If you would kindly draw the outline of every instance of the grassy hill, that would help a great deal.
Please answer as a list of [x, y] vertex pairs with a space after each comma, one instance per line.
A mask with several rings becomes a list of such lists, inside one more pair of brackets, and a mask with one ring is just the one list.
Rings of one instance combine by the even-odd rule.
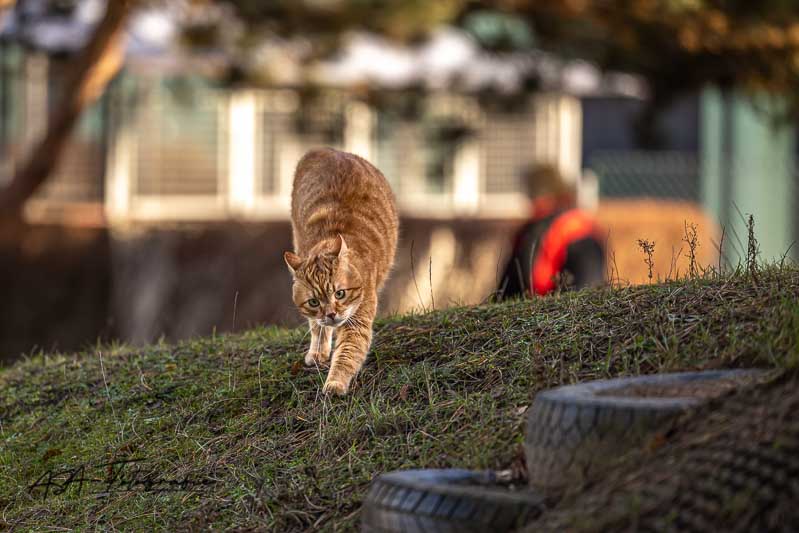
[[328, 399], [320, 393], [324, 375], [301, 366], [307, 340], [302, 330], [257, 329], [242, 335], [203, 338], [173, 346], [162, 344], [148, 347], [102, 346], [76, 354], [41, 354], [0, 371], [0, 526], [81, 528], [166, 529], [234, 526], [277, 530], [350, 529], [357, 526], [359, 504], [372, 477], [384, 471], [412, 467], [508, 468], [520, 459], [524, 413], [537, 391], [562, 384], [623, 375], [723, 367], [796, 367], [799, 362], [799, 269], [783, 267], [763, 270], [756, 279], [743, 275], [616, 289], [603, 289], [534, 300], [452, 309], [379, 321], [372, 353], [350, 396]]

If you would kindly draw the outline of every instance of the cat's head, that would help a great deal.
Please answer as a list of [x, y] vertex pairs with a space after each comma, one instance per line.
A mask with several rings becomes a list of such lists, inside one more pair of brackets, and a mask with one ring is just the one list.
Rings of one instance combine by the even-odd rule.
[[350, 260], [350, 252], [343, 237], [339, 236], [338, 244], [331, 250], [321, 254], [302, 257], [288, 251], [284, 253], [284, 259], [294, 277], [292, 290], [294, 302], [302, 315], [316, 321], [319, 325], [337, 327], [344, 323], [354, 314], [361, 302], [363, 294], [361, 276]]

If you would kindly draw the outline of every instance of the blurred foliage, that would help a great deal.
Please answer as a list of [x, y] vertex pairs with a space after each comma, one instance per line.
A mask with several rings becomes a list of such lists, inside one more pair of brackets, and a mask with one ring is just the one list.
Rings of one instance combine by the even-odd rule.
[[[445, 24], [456, 25], [473, 35], [478, 43], [489, 51], [524, 51], [536, 47], [568, 57], [577, 57], [594, 62], [604, 68], [641, 74], [651, 82], [654, 103], [666, 104], [675, 96], [709, 83], [786, 96], [799, 111], [799, 2], [792, 0], [434, 0], [137, 0], [144, 7], [163, 6], [180, 13], [184, 41], [189, 48], [223, 50], [232, 67], [232, 80], [270, 81], [262, 73], [264, 49], [294, 44], [293, 57], [305, 63], [334, 54], [350, 30], [371, 31], [398, 42], [412, 44], [424, 39], [432, 30]], [[44, 0], [52, 12], [68, 10], [79, 0]], [[261, 53], [261, 61], [252, 60]]]
[[668, 99], [673, 95], [711, 82], [724, 87], [733, 85], [757, 92], [764, 91], [784, 95], [799, 104], [799, 3], [787, 0], [769, 0], [754, 2], [743, 0], [624, 0], [612, 2], [601, 0], [569, 0], [562, 2], [544, 2], [517, 0], [506, 0], [483, 3], [514, 12], [534, 27], [542, 46], [595, 61], [604, 67], [639, 73], [647, 77], [652, 84], [656, 99]]
[[793, 106], [799, 109], [799, 2], [788, 0], [582, 0], [436, 0], [187, 0], [190, 11], [207, 13], [186, 25], [187, 43], [206, 46], [231, 31], [231, 18], [207, 16], [213, 10], [230, 15], [242, 25], [236, 41], [241, 52], [268, 36], [299, 37], [307, 43], [310, 59], [334, 52], [341, 36], [354, 29], [376, 32], [396, 41], [414, 43], [442, 24], [458, 25], [471, 33], [481, 45], [491, 50], [525, 50], [535, 46], [567, 56], [592, 60], [604, 68], [636, 72], [651, 81], [655, 101], [667, 102], [675, 95], [710, 83], [780, 94], [798, 102]]
[[431, 30], [455, 19], [465, 6], [465, 0], [439, 0], [432, 2], [421, 0], [187, 0], [183, 3], [184, 33], [188, 45], [204, 47], [211, 45], [234, 46], [237, 51], [245, 53], [272, 39], [301, 39], [307, 48], [306, 56], [314, 58], [334, 53], [341, 39], [349, 30], [361, 29], [381, 34], [399, 42], [410, 43], [423, 39]]
[[521, 18], [512, 14], [488, 9], [478, 9], [465, 14], [462, 18], [460, 26], [469, 33], [484, 47], [491, 50], [522, 50], [532, 48], [536, 43], [532, 28]]

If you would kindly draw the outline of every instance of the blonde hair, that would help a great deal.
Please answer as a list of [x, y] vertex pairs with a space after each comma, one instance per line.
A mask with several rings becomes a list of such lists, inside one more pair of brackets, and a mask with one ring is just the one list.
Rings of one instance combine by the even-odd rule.
[[546, 196], [564, 198], [576, 198], [576, 187], [572, 184], [567, 183], [564, 179], [560, 171], [552, 164], [535, 164], [526, 168], [522, 174], [522, 183], [525, 191], [530, 199]]

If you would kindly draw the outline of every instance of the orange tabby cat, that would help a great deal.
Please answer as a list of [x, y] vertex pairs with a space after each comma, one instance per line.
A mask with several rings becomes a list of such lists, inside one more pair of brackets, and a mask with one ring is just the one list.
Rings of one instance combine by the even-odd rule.
[[312, 342], [305, 358], [305, 365], [328, 366], [334, 329], [336, 334], [336, 343], [329, 372], [323, 389], [325, 393], [346, 394], [352, 379], [362, 367], [372, 339], [372, 325], [377, 307], [378, 293], [393, 263], [398, 237], [398, 217], [394, 198], [388, 182], [379, 170], [365, 160], [355, 155], [327, 148], [309, 151], [298, 163], [293, 184], [291, 213], [295, 253], [285, 251], [284, 258], [293, 276], [293, 299], [301, 314], [308, 318]]

